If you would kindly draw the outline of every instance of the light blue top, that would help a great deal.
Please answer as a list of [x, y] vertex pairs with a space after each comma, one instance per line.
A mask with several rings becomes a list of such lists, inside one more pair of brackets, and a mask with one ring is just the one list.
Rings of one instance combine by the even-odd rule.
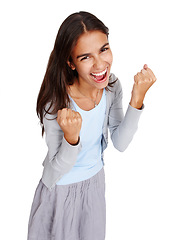
[[78, 155], [77, 160], [75, 164], [72, 169], [61, 178], [56, 184], [59, 185], [64, 185], [82, 181], [88, 179], [98, 173], [101, 169], [103, 167], [101, 143], [102, 137], [103, 125], [105, 117], [106, 107], [106, 98], [105, 89], [104, 89], [100, 103], [96, 107], [89, 111], [84, 111], [76, 104], [72, 98], [71, 99], [73, 105], [75, 110], [81, 114], [82, 118], [82, 125], [80, 133], [80, 139], [82, 147], [80, 152]]

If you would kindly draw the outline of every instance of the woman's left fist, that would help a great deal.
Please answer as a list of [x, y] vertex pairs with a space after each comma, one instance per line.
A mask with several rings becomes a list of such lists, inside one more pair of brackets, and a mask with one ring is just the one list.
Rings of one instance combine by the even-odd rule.
[[139, 109], [142, 107], [144, 98], [146, 93], [151, 86], [153, 85], [156, 80], [156, 78], [154, 74], [150, 68], [149, 69], [146, 63], [143, 67], [143, 69], [134, 76], [134, 83], [132, 91], [132, 95], [130, 103], [131, 106]]

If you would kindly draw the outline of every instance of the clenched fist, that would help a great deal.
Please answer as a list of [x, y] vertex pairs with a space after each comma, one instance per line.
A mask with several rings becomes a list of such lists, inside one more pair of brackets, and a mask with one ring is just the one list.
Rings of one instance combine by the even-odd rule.
[[58, 123], [64, 133], [64, 137], [68, 143], [72, 144], [73, 145], [77, 144], [79, 139], [79, 136], [82, 124], [82, 118], [80, 114], [79, 113], [72, 110], [71, 109], [63, 108], [63, 109], [58, 111], [57, 120]]
[[149, 88], [153, 85], [156, 80], [156, 78], [154, 74], [150, 68], [145, 64], [143, 67], [143, 69], [134, 76], [134, 83], [132, 91], [132, 95], [130, 103], [131, 106], [140, 109], [142, 106], [145, 95]]

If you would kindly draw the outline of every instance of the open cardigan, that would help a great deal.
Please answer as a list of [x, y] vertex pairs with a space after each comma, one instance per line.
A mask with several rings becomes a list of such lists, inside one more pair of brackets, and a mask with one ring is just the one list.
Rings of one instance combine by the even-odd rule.
[[[102, 146], [102, 159], [104, 163], [103, 154], [104, 150], [107, 148], [108, 142], [108, 128], [109, 130], [111, 139], [115, 148], [122, 152], [127, 148], [133, 137], [138, 127], [138, 123], [139, 119], [144, 107], [139, 110], [129, 105], [126, 112], [125, 117], [124, 115], [122, 105], [122, 89], [121, 84], [118, 78], [116, 78], [114, 74], [111, 74], [109, 81], [112, 82], [116, 80], [112, 87], [108, 87], [108, 90], [106, 90], [106, 110], [104, 122], [103, 126], [101, 146]], [[44, 169], [43, 168], [42, 182], [51, 190], [55, 186], [57, 181], [65, 174], [69, 172], [70, 170], [75, 164], [78, 154], [82, 147], [80, 140], [78, 144], [74, 146], [69, 144], [65, 139], [63, 132], [58, 124], [56, 120], [57, 115], [46, 114], [43, 120], [46, 138], [46, 142], [48, 147], [48, 152], [45, 159], [43, 163]], [[72, 104], [70, 104], [70, 108], [74, 110]]]

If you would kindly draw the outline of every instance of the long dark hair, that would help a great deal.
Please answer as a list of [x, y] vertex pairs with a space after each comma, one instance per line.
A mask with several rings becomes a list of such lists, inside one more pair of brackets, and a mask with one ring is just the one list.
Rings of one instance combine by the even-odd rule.
[[[60, 27], [55, 41], [54, 47], [50, 55], [46, 71], [39, 93], [37, 101], [37, 106], [36, 111], [42, 125], [42, 136], [44, 132], [43, 118], [46, 113], [53, 114], [57, 113], [58, 110], [67, 107], [70, 101], [66, 90], [67, 86], [74, 84], [74, 80], [78, 75], [77, 70], [72, 70], [67, 63], [67, 61], [72, 61], [71, 57], [71, 53], [79, 38], [83, 33], [89, 31], [98, 30], [109, 36], [109, 29], [96, 17], [90, 13], [81, 11], [81, 12], [71, 14], [69, 17], [67, 17]], [[49, 102], [49, 108], [46, 107]]]

